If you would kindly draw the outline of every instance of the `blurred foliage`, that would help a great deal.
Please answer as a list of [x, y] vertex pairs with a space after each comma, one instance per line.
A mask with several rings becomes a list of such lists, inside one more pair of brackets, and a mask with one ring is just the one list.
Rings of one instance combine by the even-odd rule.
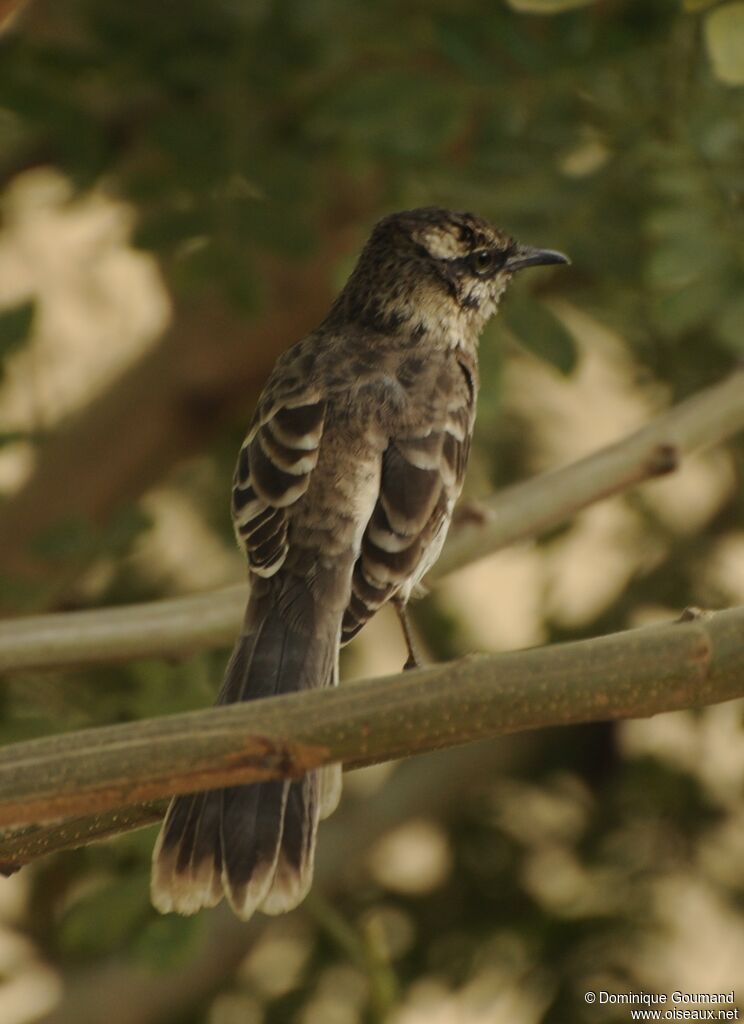
[[[365, 224], [385, 208], [433, 202], [473, 207], [529, 240], [565, 247], [577, 268], [561, 289], [632, 331], [638, 349], [650, 362], [673, 360], [676, 380], [698, 379], [701, 361], [715, 372], [743, 344], [735, 329], [742, 295], [742, 96], [717, 82], [702, 48], [700, 20], [682, 13], [676, 0], [609, 2], [547, 20], [520, 16], [504, 7], [470, 0], [462, 5], [323, 2], [242, 4], [162, 3], [143, 10], [122, 2], [78, 0], [56, 9], [42, 5], [28, 15], [29, 29], [8, 36], [3, 43], [0, 101], [4, 139], [0, 170], [6, 179], [22, 168], [52, 161], [83, 188], [99, 182], [137, 204], [140, 241], [165, 261], [172, 286], [188, 294], [214, 285], [250, 309], [259, 297], [263, 252], [302, 257], [351, 202]], [[732, 51], [742, 4], [733, 2], [705, 14], [708, 44], [723, 31]], [[565, 343], [552, 341], [549, 319], [519, 335], [566, 367]], [[568, 6], [545, 0], [545, 11]]]
[[30, 332], [34, 311], [34, 304], [30, 302], [23, 302], [16, 306], [3, 310], [0, 314], [0, 374], [3, 368], [2, 361], [10, 354], [27, 340]]
[[705, 24], [706, 42], [717, 77], [730, 85], [744, 85], [744, 3], [740, 2], [725, 3], [707, 16]]
[[[116, 0], [37, 1], [0, 40], [0, 184], [7, 186], [28, 169], [52, 165], [82, 193], [97, 187], [130, 203], [137, 216], [136, 244], [155, 255], [177, 308], [221, 296], [250, 318], [263, 315], [270, 265], [289, 263], [300, 276], [333, 229], [350, 226], [360, 243], [374, 218], [393, 208], [436, 203], [474, 209], [531, 243], [564, 249], [574, 260], [571, 273], [538, 272], [517, 284], [485, 341], [476, 469], [493, 486], [524, 475], [529, 443], [521, 426], [500, 413], [502, 352], [516, 341], [569, 375], [578, 353], [549, 300], [559, 295], [617, 330], [631, 348], [639, 374], [658, 379], [678, 398], [717, 378], [744, 356], [744, 93], [744, 3], [712, 0], [483, 0], [394, 2], [349, 0], [179, 0], [145, 5]], [[536, 737], [526, 768], [511, 780], [464, 779], [462, 807], [442, 818], [455, 865], [445, 881], [426, 896], [391, 894], [359, 868], [334, 894], [336, 926], [319, 909], [304, 911], [308, 959], [295, 984], [270, 997], [244, 976], [223, 979], [227, 995], [257, 1001], [266, 1024], [319, 1021], [327, 972], [351, 962], [370, 988], [347, 1021], [379, 1020], [392, 990], [404, 999], [422, 978], [456, 990], [485, 970], [543, 1000], [532, 1018], [551, 1024], [598, 1019], [584, 1004], [582, 993], [599, 979], [612, 990], [643, 987], [643, 973], [630, 954], [660, 926], [649, 913], [654, 883], [666, 873], [695, 872], [700, 851], [727, 813], [693, 774], [653, 757], [629, 761], [615, 746], [615, 731], [598, 727]], [[38, 865], [26, 927], [62, 970], [116, 956], [163, 969], [198, 954], [204, 922], [157, 918], [146, 902], [151, 831]], [[171, 664], [148, 662], [58, 679], [39, 675], [9, 678], [0, 689], [2, 741], [206, 705], [225, 658], [218, 653]], [[148, 521], [127, 494], [112, 521], [94, 532], [85, 518], [55, 523], [36, 548], [49, 565], [107, 562], [99, 584], [80, 592], [99, 604], [154, 597], [167, 590], [137, 571], [127, 556]], [[737, 493], [702, 537], [676, 539], [651, 520], [648, 528], [667, 543], [667, 554], [592, 622], [574, 631], [546, 623], [553, 638], [624, 627], [637, 607], [696, 599], [700, 568], [718, 535], [741, 520], [744, 504]], [[231, 542], [226, 499], [232, 465], [250, 409], [206, 451], [215, 469], [206, 477], [180, 470], [176, 480], [227, 547]], [[526, 815], [539, 795], [573, 812], [580, 825], [558, 836], [538, 820], [530, 834], [515, 828], [515, 802]], [[457, 626], [430, 598], [419, 622], [437, 655], [461, 654]], [[0, 313], [0, 360], [24, 345], [35, 308], [26, 302]], [[580, 894], [563, 906], [540, 879], [570, 861], [584, 879]], [[368, 954], [364, 922], [370, 913], [394, 922], [383, 957]], [[717, 886], [741, 920], [742, 881]], [[235, 1019], [198, 1006], [183, 1021]], [[326, 272], [334, 283], [348, 265], [348, 250]], [[605, 1006], [602, 1021], [628, 1019]]]

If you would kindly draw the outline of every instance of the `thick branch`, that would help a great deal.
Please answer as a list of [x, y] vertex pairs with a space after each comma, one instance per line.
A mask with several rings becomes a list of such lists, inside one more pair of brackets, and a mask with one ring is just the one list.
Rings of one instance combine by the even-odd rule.
[[318, 764], [341, 761], [349, 768], [526, 729], [637, 716], [723, 701], [744, 695], [744, 607], [667, 625], [650, 627], [587, 641], [490, 656], [478, 655], [447, 664], [330, 690], [326, 689], [51, 737], [15, 745], [0, 750], [0, 822], [22, 824], [63, 816], [109, 810], [128, 803], [232, 783], [292, 775]]
[[9, 875], [25, 864], [44, 856], [64, 850], [80, 848], [97, 841], [151, 825], [163, 819], [168, 803], [167, 799], [137, 804], [97, 814], [84, 815], [65, 819], [50, 825], [32, 825], [7, 829], [0, 833], [0, 874]]
[[[744, 372], [739, 372], [678, 405], [630, 436], [573, 464], [513, 486], [493, 496], [486, 505], [487, 515], [481, 525], [454, 528], [430, 579], [436, 579], [506, 545], [553, 528], [592, 503], [674, 469], [683, 455], [726, 439], [744, 428]], [[235, 585], [200, 595], [121, 608], [17, 619], [0, 624], [0, 671], [15, 668], [45, 668], [191, 653], [197, 650], [231, 642], [241, 621], [248, 588]]]

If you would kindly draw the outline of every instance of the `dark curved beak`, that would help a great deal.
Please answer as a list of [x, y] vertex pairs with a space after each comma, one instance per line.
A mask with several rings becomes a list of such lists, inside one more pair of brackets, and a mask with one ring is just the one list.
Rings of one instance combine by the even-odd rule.
[[508, 257], [504, 265], [505, 269], [511, 272], [533, 266], [555, 264], [570, 264], [570, 259], [561, 252], [548, 249], [543, 249], [522, 245], [517, 245], [511, 256]]

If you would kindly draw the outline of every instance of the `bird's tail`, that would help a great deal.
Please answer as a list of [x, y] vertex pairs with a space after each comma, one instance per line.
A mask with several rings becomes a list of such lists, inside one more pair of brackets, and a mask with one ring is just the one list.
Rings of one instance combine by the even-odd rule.
[[[307, 773], [300, 781], [277, 780], [175, 797], [170, 805], [154, 850], [151, 892], [154, 905], [159, 911], [189, 914], [218, 903], [224, 894], [239, 917], [248, 919], [258, 907], [270, 915], [290, 910], [302, 900], [311, 886], [318, 819], [331, 813], [339, 801], [341, 780], [340, 765]], [[308, 592], [297, 579], [293, 586], [282, 585], [279, 594], [263, 581], [258, 581], [246, 615], [246, 625], [235, 646], [217, 703], [257, 699], [336, 682], [340, 620], [319, 623]]]

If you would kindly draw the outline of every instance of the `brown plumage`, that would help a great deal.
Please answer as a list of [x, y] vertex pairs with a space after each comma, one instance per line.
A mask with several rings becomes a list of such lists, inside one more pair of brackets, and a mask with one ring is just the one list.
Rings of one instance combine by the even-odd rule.
[[[339, 651], [388, 600], [401, 607], [439, 555], [463, 481], [471, 440], [478, 386], [477, 339], [514, 271], [535, 264], [567, 262], [561, 253], [524, 247], [472, 214], [429, 208], [394, 214], [377, 224], [347, 284], [319, 329], [281, 355], [264, 389], [235, 471], [232, 508], [237, 538], [247, 557], [252, 588], [243, 628], [230, 661], [218, 703], [249, 700], [337, 682]], [[152, 897], [158, 910], [192, 913], [226, 896], [240, 917], [248, 918], [257, 907], [272, 914], [293, 908], [311, 885], [317, 823], [334, 809], [340, 795], [340, 768], [333, 766], [299, 780], [262, 783], [174, 798], [154, 851]]]

